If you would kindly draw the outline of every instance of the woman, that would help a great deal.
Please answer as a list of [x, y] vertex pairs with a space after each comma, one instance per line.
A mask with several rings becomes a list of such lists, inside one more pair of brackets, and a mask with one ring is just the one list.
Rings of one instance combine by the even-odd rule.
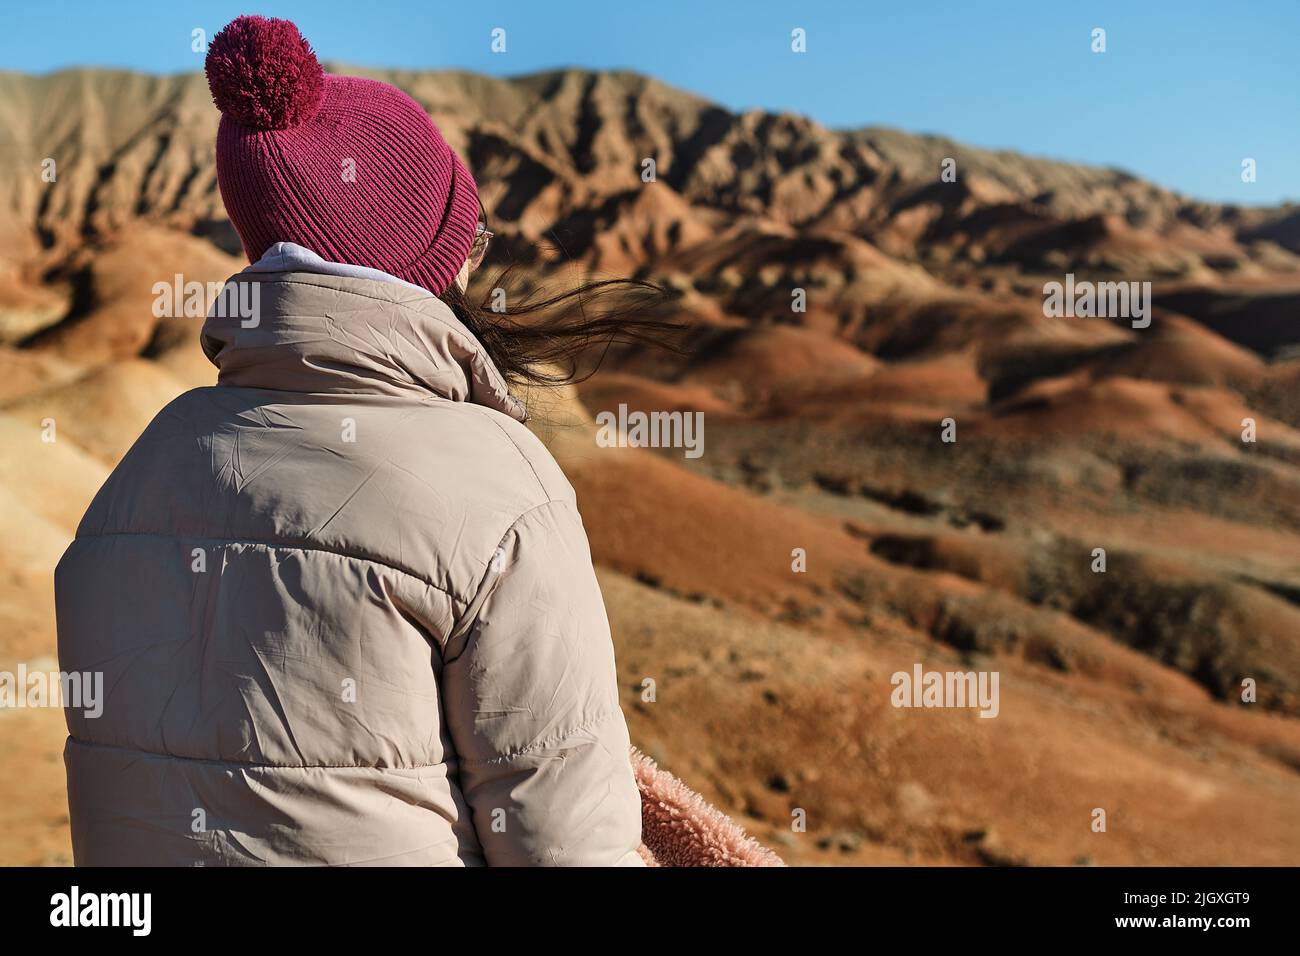
[[[611, 638], [573, 490], [548, 452], [522, 423], [527, 413], [507, 381], [544, 377], [535, 360], [565, 356], [614, 330], [610, 317], [519, 326], [468, 306], [464, 290], [490, 239], [473, 178], [417, 104], [391, 85], [325, 74], [293, 23], [241, 16], [212, 40], [205, 70], [221, 119], [216, 151], [220, 194], [252, 265], [231, 280], [229, 301], [253, 303], [251, 314], [215, 309], [201, 331], [204, 349], [220, 371], [217, 385], [180, 396], [158, 415], [98, 492], [56, 574], [61, 667], [103, 672], [107, 698], [97, 721], [70, 710], [66, 759], [74, 857], [79, 865], [385, 864], [390, 865], [638, 865], [641, 813], [618, 696]], [[648, 320], [623, 327], [634, 335], [655, 325]]]

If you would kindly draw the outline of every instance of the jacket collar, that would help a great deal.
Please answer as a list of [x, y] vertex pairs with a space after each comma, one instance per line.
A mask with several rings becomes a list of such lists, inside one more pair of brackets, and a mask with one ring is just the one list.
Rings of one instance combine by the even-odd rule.
[[205, 354], [219, 368], [218, 384], [308, 393], [425, 396], [478, 403], [523, 421], [528, 414], [480, 344], [446, 304], [426, 290], [374, 270], [326, 262], [303, 248], [277, 244], [262, 260], [229, 279], [202, 328], [201, 341]]
[[241, 274], [292, 272], [306, 272], [366, 279], [400, 285], [418, 294], [429, 294], [424, 288], [377, 269], [326, 260], [308, 248], [292, 242], [276, 242], [269, 247], [258, 261], [247, 266]]

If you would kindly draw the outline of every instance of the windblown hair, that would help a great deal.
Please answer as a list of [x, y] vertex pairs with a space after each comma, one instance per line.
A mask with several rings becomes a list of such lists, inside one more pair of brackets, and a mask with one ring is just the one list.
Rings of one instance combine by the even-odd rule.
[[[613, 346], [645, 344], [680, 353], [685, 326], [668, 318], [672, 310], [672, 297], [668, 290], [651, 282], [634, 279], [603, 279], [553, 294], [539, 288], [511, 291], [506, 285], [515, 266], [508, 266], [493, 280], [486, 283], [486, 294], [478, 301], [454, 284], [440, 297], [479, 341], [508, 382], [515, 384], [554, 385], [583, 381], [595, 373]], [[504, 299], [505, 310], [493, 309], [494, 299]]]

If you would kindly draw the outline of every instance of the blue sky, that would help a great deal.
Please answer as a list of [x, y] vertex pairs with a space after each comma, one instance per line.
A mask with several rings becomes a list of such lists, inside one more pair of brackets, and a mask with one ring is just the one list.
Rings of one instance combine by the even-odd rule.
[[[0, 32], [0, 69], [41, 72], [77, 65], [117, 66], [159, 72], [200, 70], [203, 56], [190, 51], [191, 30], [202, 26], [210, 35], [240, 12], [293, 18], [324, 59], [376, 66], [458, 68], [505, 76], [564, 66], [633, 69], [732, 107], [803, 112], [832, 127], [882, 125], [946, 135], [967, 143], [1122, 168], [1199, 198], [1252, 204], [1300, 198], [1300, 0], [1125, 0], [1121, 2], [876, 0], [654, 0], [461, 0], [194, 2], [190, 0], [48, 0], [7, 4], [5, 29]], [[795, 26], [807, 30], [807, 53], [792, 54], [789, 35]], [[507, 53], [494, 55], [489, 47], [493, 27], [506, 29]], [[1107, 52], [1091, 53], [1091, 30], [1107, 30]], [[1241, 183], [1241, 161], [1256, 159], [1257, 182]]]

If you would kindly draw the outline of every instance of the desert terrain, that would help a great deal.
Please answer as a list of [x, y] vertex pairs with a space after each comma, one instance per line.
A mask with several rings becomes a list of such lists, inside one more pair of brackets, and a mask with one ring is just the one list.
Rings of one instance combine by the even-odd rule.
[[[367, 71], [331, 66], [396, 83], [422, 103], [475, 173], [498, 240], [476, 287], [487, 289], [498, 266], [548, 289], [585, 277], [634, 276], [665, 285], [689, 339], [683, 355], [619, 348], [583, 383], [531, 397], [536, 427], [574, 482], [608, 605], [632, 741], [796, 865], [1297, 865], [1300, 855], [1300, 207], [1241, 208], [1194, 201], [1123, 172], [974, 149], [942, 139], [882, 129], [833, 131], [798, 115], [731, 111], [637, 74], [564, 71], [503, 80], [452, 72]], [[213, 144], [218, 117], [202, 77], [87, 70], [0, 79], [0, 670], [56, 666], [51, 574], [91, 496], [152, 416], [178, 393], [216, 380], [196, 341], [202, 319], [155, 317], [155, 282], [221, 282], [245, 264], [216, 187]], [[0, 864], [70, 864], [59, 710], [0, 709]], [[969, 710], [892, 707], [891, 674], [924, 669], [998, 671], [1002, 698], [994, 720]], [[1086, 281], [1151, 282], [1151, 322], [1044, 315], [1043, 287], [1069, 274]], [[600, 447], [594, 416], [618, 410], [704, 412], [704, 450]]]

